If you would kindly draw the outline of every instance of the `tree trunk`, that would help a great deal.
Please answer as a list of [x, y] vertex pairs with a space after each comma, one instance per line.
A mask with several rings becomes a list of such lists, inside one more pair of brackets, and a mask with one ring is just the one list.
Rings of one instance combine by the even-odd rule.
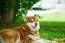
[[1, 15], [3, 24], [4, 23], [12, 23], [13, 21], [14, 15], [16, 11], [15, 9], [16, 5], [16, 0], [8, 0], [9, 4], [8, 6], [9, 6], [8, 12], [3, 12]]

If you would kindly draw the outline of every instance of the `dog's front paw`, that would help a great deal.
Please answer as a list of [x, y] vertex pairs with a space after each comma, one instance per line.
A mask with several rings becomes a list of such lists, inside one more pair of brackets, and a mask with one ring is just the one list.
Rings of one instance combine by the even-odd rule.
[[43, 41], [41, 40], [36, 40], [34, 41], [30, 42], [32, 43], [43, 43]]
[[36, 40], [38, 38], [33, 35], [29, 35], [29, 38], [33, 39], [31, 40]]
[[40, 40], [40, 36], [38, 35], [36, 39], [36, 40]]

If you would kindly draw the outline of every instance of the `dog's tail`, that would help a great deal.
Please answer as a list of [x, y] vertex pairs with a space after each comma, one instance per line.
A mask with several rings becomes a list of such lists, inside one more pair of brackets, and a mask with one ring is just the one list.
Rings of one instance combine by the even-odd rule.
[[1, 35], [0, 36], [0, 43], [5, 43]]

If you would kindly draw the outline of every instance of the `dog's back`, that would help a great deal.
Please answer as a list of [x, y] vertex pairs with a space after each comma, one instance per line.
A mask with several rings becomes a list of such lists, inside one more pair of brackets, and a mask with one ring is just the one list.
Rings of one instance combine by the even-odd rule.
[[0, 31], [0, 40], [1, 38], [0, 42], [2, 43], [6, 42], [4, 43], [14, 43], [18, 40], [19, 36], [19, 34], [15, 31], [11, 29], [12, 30], [6, 30]]

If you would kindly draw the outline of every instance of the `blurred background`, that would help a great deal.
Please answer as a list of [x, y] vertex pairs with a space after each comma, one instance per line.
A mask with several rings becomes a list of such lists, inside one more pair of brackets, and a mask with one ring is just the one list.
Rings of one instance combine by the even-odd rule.
[[26, 14], [28, 16], [34, 16], [32, 15], [37, 14], [40, 24], [40, 28], [39, 33], [41, 38], [49, 40], [54, 40], [59, 42], [60, 43], [65, 43], [65, 0], [3, 0], [5, 1], [1, 0], [0, 1], [0, 30], [7, 29], [12, 29], [17, 27], [21, 25], [22, 23], [23, 25], [24, 19], [23, 15]]

